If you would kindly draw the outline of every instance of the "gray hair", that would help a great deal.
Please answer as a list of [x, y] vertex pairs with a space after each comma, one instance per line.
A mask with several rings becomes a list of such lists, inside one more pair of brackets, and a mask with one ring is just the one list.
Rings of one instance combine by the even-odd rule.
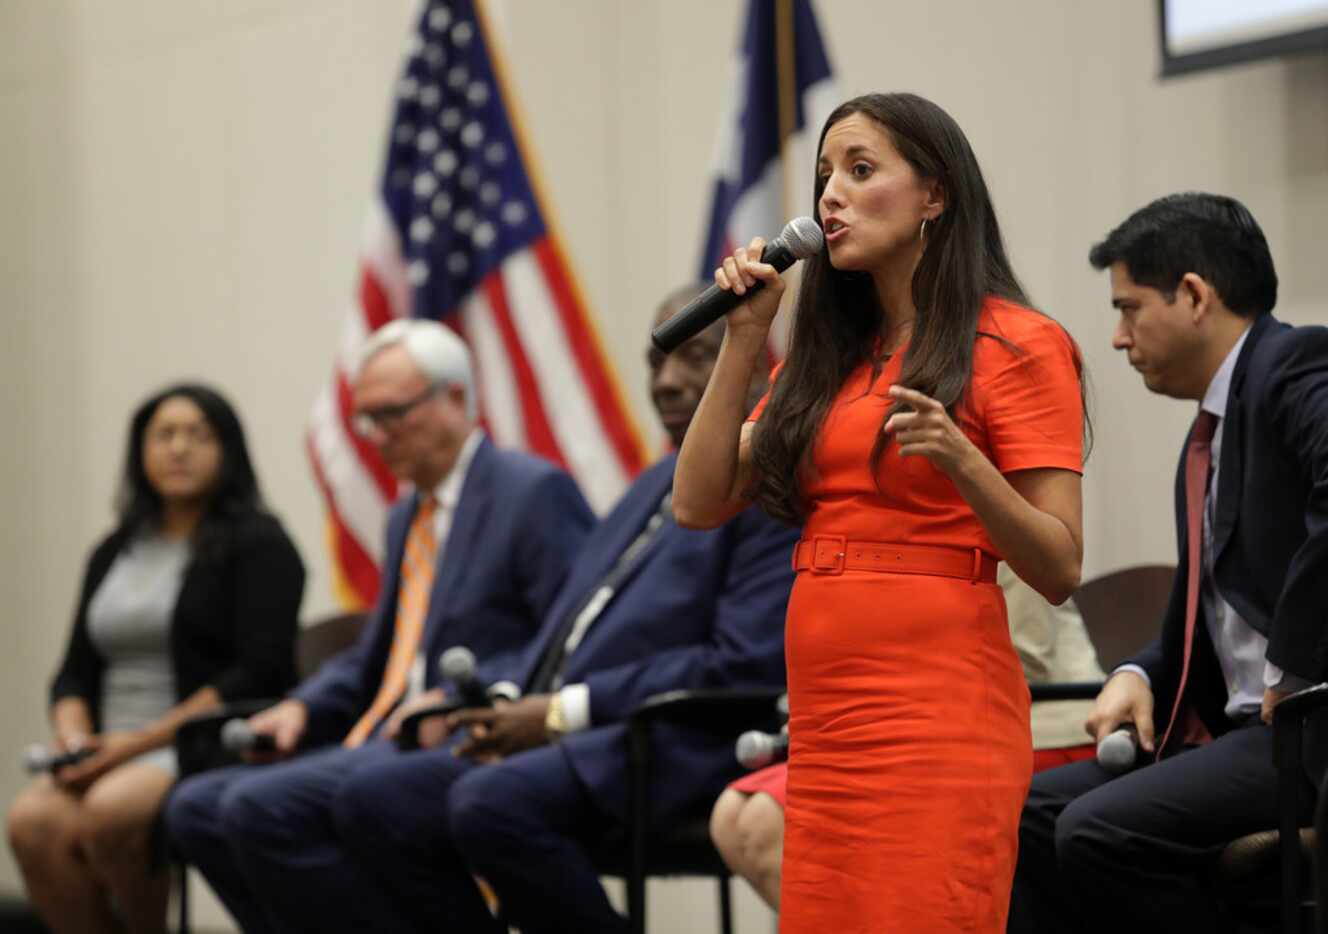
[[361, 348], [356, 369], [357, 375], [376, 354], [392, 346], [401, 346], [424, 376], [435, 386], [458, 385], [465, 390], [467, 416], [474, 422], [478, 417], [478, 395], [470, 352], [465, 344], [455, 332], [435, 321], [417, 318], [403, 318], [389, 322], [373, 332]]

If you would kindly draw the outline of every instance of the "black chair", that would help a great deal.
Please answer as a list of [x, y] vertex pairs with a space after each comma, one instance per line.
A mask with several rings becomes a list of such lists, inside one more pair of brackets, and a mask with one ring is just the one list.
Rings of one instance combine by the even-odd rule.
[[[622, 878], [626, 885], [628, 921], [633, 934], [645, 934], [647, 906], [646, 883], [649, 876], [698, 876], [715, 878], [718, 884], [720, 927], [723, 934], [733, 934], [730, 872], [709, 837], [708, 811], [687, 817], [662, 834], [649, 832], [648, 808], [651, 797], [652, 763], [651, 736], [656, 726], [662, 723], [679, 725], [731, 741], [747, 730], [777, 731], [782, 721], [778, 703], [785, 691], [781, 688], [749, 690], [679, 690], [652, 696], [628, 716], [629, 809], [625, 832], [610, 835], [593, 848], [591, 858], [600, 875]], [[416, 748], [422, 721], [458, 709], [452, 703], [419, 710], [403, 720], [397, 742], [404, 749]]]
[[[1321, 685], [1296, 694], [1278, 706], [1274, 720], [1274, 755], [1279, 777], [1279, 829], [1254, 833], [1231, 842], [1220, 856], [1208, 882], [1223, 905], [1230, 930], [1281, 930], [1286, 933], [1304, 931], [1315, 905], [1314, 891], [1320, 874], [1324, 876], [1323, 890], [1328, 891], [1328, 856], [1315, 863], [1316, 838], [1312, 829], [1298, 827], [1309, 794], [1321, 785], [1328, 763], [1328, 747], [1320, 721], [1328, 721], [1328, 685]], [[1175, 568], [1164, 566], [1144, 566], [1119, 571], [1083, 585], [1074, 597], [1104, 670], [1109, 672], [1144, 645], [1155, 633], [1168, 601]], [[1031, 689], [1034, 700], [1088, 699], [1095, 696], [1100, 684], [1034, 685]], [[1328, 813], [1320, 797], [1320, 810], [1328, 827]], [[1328, 922], [1321, 921], [1322, 930], [1328, 934]]]
[[731, 741], [746, 730], [757, 729], [770, 732], [778, 730], [781, 719], [777, 704], [783, 688], [748, 691], [706, 690], [667, 692], [650, 698], [631, 714], [628, 721], [630, 799], [626, 836], [604, 841], [593, 856], [600, 874], [625, 879], [628, 918], [632, 934], [645, 934], [647, 910], [646, 883], [649, 876], [703, 876], [717, 879], [722, 934], [733, 934], [730, 872], [709, 838], [708, 813], [694, 815], [659, 835], [649, 831], [648, 808], [651, 800], [652, 762], [651, 737], [656, 726], [666, 723], [703, 731]]
[[[217, 710], [189, 719], [178, 728], [174, 741], [180, 779], [212, 769], [238, 764], [239, 758], [221, 744], [221, 728], [231, 719], [248, 717], [275, 704], [274, 698], [229, 704]], [[353, 644], [364, 624], [367, 615], [360, 613], [348, 613], [325, 618], [301, 628], [296, 641], [296, 668], [300, 681], [314, 673], [323, 662]], [[188, 934], [190, 930], [187, 867], [175, 854], [168, 853], [160, 818], [154, 830], [156, 837], [155, 848], [163, 862], [169, 862], [178, 873], [177, 900], [179, 933]]]
[[1311, 861], [1313, 866], [1316, 922], [1316, 931], [1320, 934], [1328, 934], [1328, 909], [1320, 906], [1328, 906], [1328, 774], [1326, 774], [1320, 786], [1315, 816], [1315, 838]]
[[[1328, 768], [1328, 684], [1321, 684], [1291, 695], [1275, 708], [1273, 722], [1274, 761], [1277, 771], [1279, 828], [1250, 834], [1233, 841], [1223, 850], [1214, 873], [1214, 887], [1221, 895], [1229, 917], [1230, 929], [1280, 930], [1286, 934], [1298, 934], [1314, 925], [1318, 892], [1323, 890], [1318, 880], [1328, 867], [1318, 854], [1319, 840], [1315, 827], [1303, 827], [1300, 815], [1306, 812], [1310, 796], [1323, 785]], [[1320, 793], [1316, 823], [1327, 821], [1323, 797]], [[1319, 917], [1318, 926], [1328, 931], [1324, 917]]]

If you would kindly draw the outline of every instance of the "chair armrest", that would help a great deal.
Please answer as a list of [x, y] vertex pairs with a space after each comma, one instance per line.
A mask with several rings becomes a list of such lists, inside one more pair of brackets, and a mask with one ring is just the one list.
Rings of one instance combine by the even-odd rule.
[[247, 718], [277, 703], [274, 699], [235, 702], [204, 714], [198, 715], [187, 720], [178, 727], [173, 742], [177, 757], [180, 778], [216, 768], [239, 763], [240, 759], [221, 745], [221, 732], [224, 724], [235, 718]]
[[760, 689], [706, 689], [669, 691], [650, 697], [628, 715], [629, 731], [636, 732], [662, 721], [707, 729], [712, 732], [737, 734], [746, 729], [759, 727], [765, 724], [777, 726], [778, 712], [776, 704], [785, 691], [779, 688]]
[[1048, 701], [1084, 700], [1094, 700], [1102, 689], [1104, 682], [1091, 682], [1040, 683], [1028, 685], [1033, 703]]
[[420, 709], [412, 713], [403, 719], [396, 740], [398, 748], [403, 751], [411, 751], [419, 748], [419, 731], [424, 721], [434, 717], [447, 715], [461, 709], [464, 705], [458, 700], [452, 700]]
[[655, 724], [665, 722], [700, 728], [715, 734], [727, 734], [734, 738], [745, 729], [777, 727], [780, 722], [778, 700], [786, 691], [778, 688], [740, 690], [720, 689], [676, 690], [652, 696], [630, 713], [627, 720], [629, 797], [627, 814], [628, 842], [629, 905], [641, 906], [644, 902], [643, 887], [648, 858], [650, 781], [653, 770], [650, 761], [650, 733]]
[[1289, 724], [1294, 720], [1302, 720], [1311, 713], [1317, 710], [1328, 708], [1328, 683], [1322, 683], [1302, 690], [1290, 695], [1277, 704], [1274, 710], [1274, 726]]
[[[1294, 693], [1277, 704], [1273, 713], [1273, 756], [1277, 774], [1279, 853], [1284, 923], [1288, 912], [1298, 904], [1302, 857], [1299, 844], [1299, 814], [1304, 796], [1305, 764], [1305, 741], [1307, 721], [1313, 713], [1328, 707], [1328, 684], [1319, 684]], [[1311, 787], [1318, 787], [1317, 775], [1311, 782]]]

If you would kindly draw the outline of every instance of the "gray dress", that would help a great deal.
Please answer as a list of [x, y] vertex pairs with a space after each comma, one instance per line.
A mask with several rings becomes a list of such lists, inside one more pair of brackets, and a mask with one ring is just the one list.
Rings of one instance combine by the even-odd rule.
[[[188, 540], [172, 541], [155, 534], [137, 539], [119, 554], [90, 602], [88, 612], [90, 640], [106, 664], [102, 674], [101, 727], [103, 732], [138, 730], [161, 717], [176, 704], [176, 690], [171, 653], [171, 624], [191, 549]], [[150, 751], [132, 761], [154, 764], [173, 775], [178, 774], [174, 750], [169, 746]]]

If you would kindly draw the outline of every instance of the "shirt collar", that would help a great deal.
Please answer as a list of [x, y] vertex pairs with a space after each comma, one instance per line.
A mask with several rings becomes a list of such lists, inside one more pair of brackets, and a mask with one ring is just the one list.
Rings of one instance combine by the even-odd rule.
[[1235, 366], [1241, 350], [1252, 329], [1247, 327], [1230, 350], [1212, 379], [1206, 391], [1201, 404], [1201, 410], [1210, 412], [1218, 418], [1224, 418], [1232, 378]]
[[432, 492], [442, 510], [450, 511], [454, 509], [460, 497], [470, 466], [479, 447], [485, 436], [483, 429], [477, 427], [472, 430], [463, 443], [453, 467]]

